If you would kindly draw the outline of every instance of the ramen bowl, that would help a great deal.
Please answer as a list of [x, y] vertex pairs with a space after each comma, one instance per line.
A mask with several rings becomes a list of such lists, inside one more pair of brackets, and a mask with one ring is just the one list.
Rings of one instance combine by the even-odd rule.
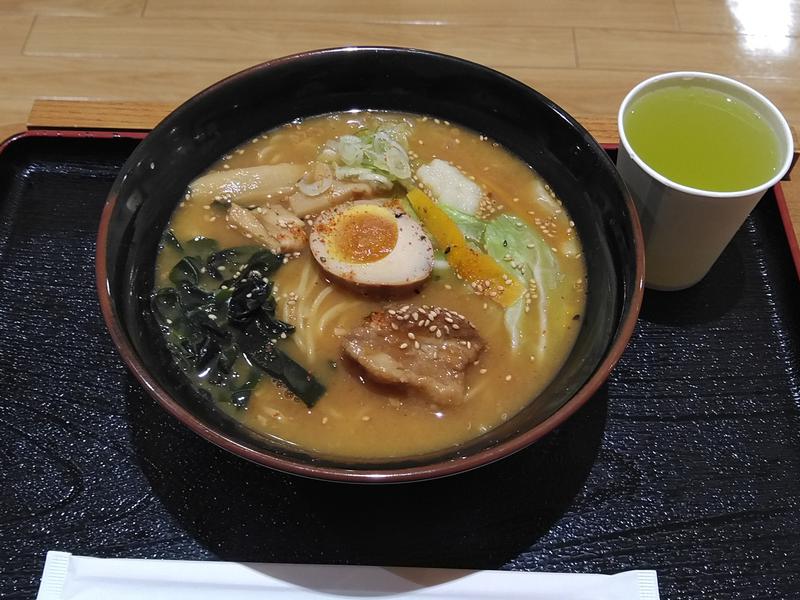
[[[97, 284], [104, 319], [126, 366], [163, 408], [204, 439], [244, 458], [284, 472], [328, 480], [367, 483], [415, 481], [451, 475], [491, 463], [530, 445], [569, 418], [599, 389], [620, 357], [632, 333], [642, 300], [643, 252], [640, 228], [630, 197], [606, 153], [582, 126], [554, 103], [526, 85], [486, 67], [449, 56], [410, 49], [370, 47], [320, 50], [274, 60], [240, 72], [202, 91], [171, 113], [144, 139], [125, 164], [111, 190], [101, 220], [97, 251]], [[434, 452], [391, 458], [345, 458], [306, 450], [252, 430], [197, 393], [173, 361], [148, 302], [154, 285], [154, 268], [162, 232], [190, 182], [231, 149], [263, 132], [305, 117], [358, 109], [415, 113], [453, 122], [490, 137], [528, 164], [548, 182], [570, 213], [581, 241], [587, 269], [586, 304], [579, 333], [570, 354], [549, 385], [522, 410], [498, 426], [462, 444]]]

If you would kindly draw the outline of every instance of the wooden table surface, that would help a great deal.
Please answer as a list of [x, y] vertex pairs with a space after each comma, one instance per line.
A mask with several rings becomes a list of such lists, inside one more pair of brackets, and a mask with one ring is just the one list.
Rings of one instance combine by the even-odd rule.
[[[220, 78], [266, 59], [313, 48], [361, 44], [413, 46], [457, 55], [495, 67], [537, 88], [593, 129], [611, 121], [624, 94], [637, 82], [656, 73], [671, 70], [707, 70], [737, 78], [759, 89], [775, 102], [797, 132], [800, 125], [800, 0], [610, 0], [602, 2], [587, 0], [409, 0], [394, 2], [379, 0], [174, 0], [1, 0], [0, 11], [0, 135], [5, 136], [28, 126], [76, 124], [100, 116], [107, 126], [147, 128], [178, 103]], [[800, 185], [796, 181], [784, 185], [796, 233], [800, 236]], [[104, 101], [105, 111], [98, 114], [96, 106], [44, 103], [31, 110], [35, 99]]]

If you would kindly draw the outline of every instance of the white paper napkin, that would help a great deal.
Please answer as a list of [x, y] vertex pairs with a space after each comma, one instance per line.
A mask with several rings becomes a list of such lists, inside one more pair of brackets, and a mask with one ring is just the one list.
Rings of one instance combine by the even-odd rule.
[[612, 575], [457, 570], [452, 569], [398, 568], [358, 566], [308, 565], [126, 559], [105, 559], [75, 556], [65, 552], [49, 551], [47, 557], [37, 600], [250, 600], [266, 598], [280, 600], [362, 600], [366, 598], [435, 600], [659, 600], [656, 571], [630, 571]]

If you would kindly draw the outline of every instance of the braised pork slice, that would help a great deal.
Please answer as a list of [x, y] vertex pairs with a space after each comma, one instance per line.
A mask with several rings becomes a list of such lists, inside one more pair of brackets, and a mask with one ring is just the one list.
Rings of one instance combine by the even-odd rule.
[[360, 364], [372, 378], [379, 382], [404, 386], [420, 392], [433, 402], [441, 406], [461, 404], [465, 399], [465, 371], [476, 359], [486, 345], [475, 328], [465, 317], [454, 311], [439, 307], [406, 305], [401, 307], [371, 313], [362, 324], [345, 336], [343, 348], [346, 354]]

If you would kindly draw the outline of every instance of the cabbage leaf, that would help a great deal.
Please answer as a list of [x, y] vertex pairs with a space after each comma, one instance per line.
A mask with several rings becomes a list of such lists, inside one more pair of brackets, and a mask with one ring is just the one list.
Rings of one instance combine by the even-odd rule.
[[464, 212], [442, 204], [438, 202], [438, 205], [442, 210], [458, 227], [466, 238], [477, 245], [481, 244], [487, 224], [487, 222]]
[[528, 289], [530, 280], [534, 280], [538, 298], [531, 298], [530, 310], [538, 316], [538, 327], [534, 327], [525, 317], [526, 296], [522, 297], [514, 304], [506, 309], [505, 323], [511, 337], [512, 347], [516, 350], [529, 346], [539, 355], [544, 348], [544, 332], [547, 328], [547, 306], [549, 293], [557, 286], [559, 279], [558, 263], [552, 249], [537, 231], [517, 217], [505, 213], [494, 218], [485, 228], [484, 241], [486, 252], [506, 268], [507, 272]]

